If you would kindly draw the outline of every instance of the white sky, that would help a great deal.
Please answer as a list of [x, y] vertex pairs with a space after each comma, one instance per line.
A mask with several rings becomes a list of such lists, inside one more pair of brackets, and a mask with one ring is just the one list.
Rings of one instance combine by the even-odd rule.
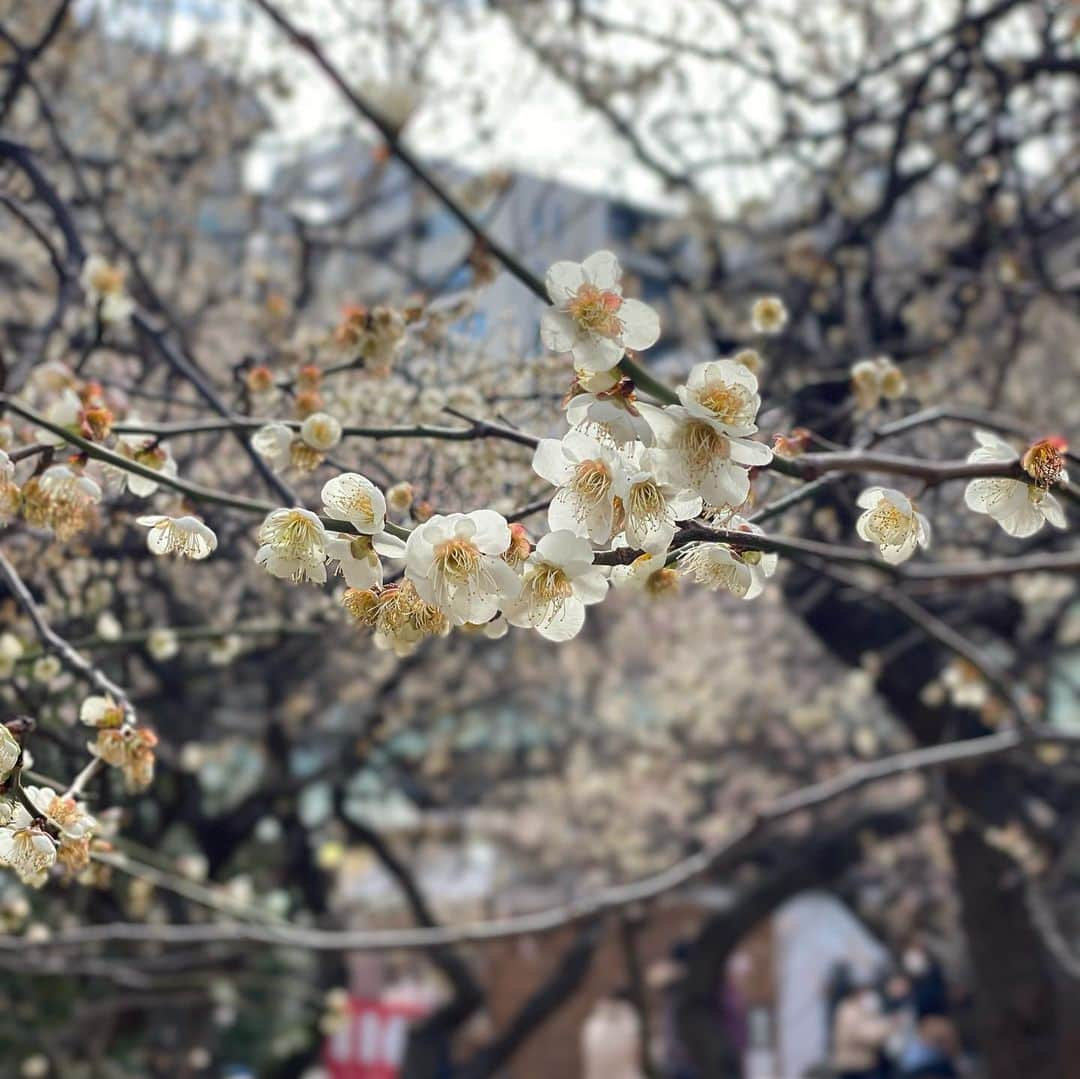
[[[428, 84], [407, 134], [412, 146], [427, 157], [451, 159], [469, 169], [506, 168], [552, 178], [567, 184], [653, 205], [671, 205], [674, 201], [651, 171], [628, 160], [625, 145], [603, 117], [589, 109], [518, 42], [503, 15], [477, 14], [469, 0], [443, 0], [436, 39], [424, 50], [424, 79]], [[294, 91], [288, 100], [269, 100], [281, 140], [306, 140], [362, 127], [314, 65], [284, 45], [284, 38], [245, 0], [131, 0], [82, 0], [81, 10], [101, 10], [111, 31], [187, 48], [199, 37], [220, 60], [255, 73], [275, 68], [284, 71]], [[358, 87], [397, 81], [415, 86], [407, 67], [413, 46], [390, 49], [378, 23], [382, 13], [391, 8], [396, 19], [408, 24], [414, 16], [417, 34], [426, 36], [433, 20], [420, 20], [418, 0], [282, 0], [281, 8], [316, 35], [329, 55], [353, 76]], [[732, 44], [734, 31], [697, 0], [616, 0], [593, 5], [628, 26], [645, 25], [654, 32], [724, 46]], [[716, 100], [717, 64], [685, 63], [686, 89], [658, 87], [653, 111], [677, 110], [683, 99]], [[664, 51], [628, 34], [611, 37], [603, 54], [621, 75], [656, 66]], [[708, 184], [708, 193], [723, 209], [732, 210], [739, 197], [768, 190], [763, 176], [752, 181], [730, 172]], [[740, 98], [740, 106], [761, 122], [773, 109], [767, 91], [750, 88]], [[485, 102], [479, 118], [469, 112], [475, 98]], [[353, 19], [373, 23], [368, 29], [347, 25]], [[488, 137], [476, 139], [478, 121]], [[740, 145], [733, 125], [728, 137]], [[671, 157], [660, 145], [658, 155]]]
[[[422, 0], [279, 0], [281, 9], [317, 38], [327, 53], [369, 97], [374, 87], [419, 85], [410, 65], [422, 55], [423, 93], [407, 134], [412, 147], [427, 157], [452, 160], [468, 169], [511, 168], [653, 206], [678, 204], [653, 173], [635, 161], [620, 136], [520, 43], [504, 16], [487, 13], [473, 0], [443, 0], [433, 18]], [[703, 175], [701, 190], [721, 214], [731, 213], [748, 197], [770, 197], [790, 183], [790, 176], [755, 158], [752, 133], [777, 125], [781, 106], [770, 87], [727, 64], [679, 51], [676, 63], [667, 49], [631, 34], [591, 35], [584, 41], [592, 58], [624, 80], [638, 73], [651, 72], [647, 109], [634, 114], [630, 94], [615, 94], [610, 104], [635, 120], [635, 129], [651, 152], [680, 170], [679, 154], [700, 160], [722, 152], [747, 154], [752, 160], [745, 168], [724, 167]], [[268, 99], [277, 127], [276, 143], [298, 142], [364, 128], [313, 64], [299, 54], [248, 0], [81, 0], [81, 9], [104, 11], [109, 28], [185, 48], [199, 37], [226, 67], [254, 73], [280, 69], [293, 89], [289, 99]], [[590, 10], [631, 29], [715, 49], [739, 49], [741, 31], [716, 4], [698, 0], [588, 0]], [[842, 17], [836, 0], [760, 0], [752, 9], [754, 19], [767, 20], [777, 57], [785, 67], [808, 63], [814, 26], [821, 26], [828, 51], [834, 58], [857, 52], [866, 24]], [[891, 25], [879, 31], [893, 48], [954, 18], [957, 0], [881, 0]], [[698, 106], [714, 117], [704, 137], [686, 127], [685, 113]], [[552, 31], [567, 33], [568, 19], [538, 27], [533, 37], [550, 44]], [[395, 40], [385, 31], [388, 12], [408, 38]], [[805, 121], [818, 125], [833, 110], [824, 107]], [[784, 27], [792, 10], [798, 13], [798, 35]], [[908, 8], [920, 8], [919, 17], [902, 18]]]

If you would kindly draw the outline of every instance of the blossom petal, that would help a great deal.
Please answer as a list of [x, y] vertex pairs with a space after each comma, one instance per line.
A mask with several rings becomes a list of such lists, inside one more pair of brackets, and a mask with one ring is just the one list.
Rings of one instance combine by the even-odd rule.
[[548, 270], [545, 278], [545, 282], [548, 294], [553, 303], [557, 305], [562, 305], [568, 302], [586, 280], [584, 266], [568, 259], [554, 263]]
[[536, 547], [536, 556], [541, 560], [566, 569], [577, 563], [587, 565], [593, 563], [594, 555], [588, 541], [569, 530], [554, 530], [540, 539]]
[[660, 325], [658, 313], [650, 306], [636, 299], [626, 299], [620, 307], [618, 317], [622, 325], [622, 342], [625, 347], [637, 350], [647, 349], [656, 343], [660, 335]]
[[583, 603], [575, 597], [568, 597], [551, 617], [536, 626], [537, 631], [542, 637], [555, 642], [559, 642], [571, 639], [579, 633], [584, 623], [585, 611]]
[[507, 550], [512, 540], [507, 520], [500, 514], [488, 508], [474, 511], [468, 515], [476, 530], [472, 540], [482, 553], [490, 555], [500, 555]]
[[576, 322], [567, 314], [553, 308], [548, 308], [541, 314], [540, 329], [540, 337], [545, 347], [554, 352], [564, 353], [573, 351], [582, 338], [581, 331]]
[[571, 351], [576, 365], [590, 372], [600, 372], [609, 370], [617, 365], [624, 353], [624, 348], [620, 341], [613, 338], [586, 335], [579, 336]]
[[607, 291], [618, 289], [622, 273], [620, 265], [615, 254], [607, 250], [601, 250], [587, 257], [580, 266], [587, 280], [601, 289]]
[[1064, 510], [1059, 501], [1053, 494], [1046, 492], [1042, 500], [1041, 508], [1046, 520], [1053, 526], [1060, 529], [1067, 529], [1067, 520]]
[[605, 598], [609, 585], [609, 581], [598, 568], [587, 572], [575, 578], [573, 584], [575, 594], [583, 603], [588, 605], [600, 602]]
[[532, 463], [533, 472], [555, 486], [561, 486], [569, 480], [574, 471], [574, 466], [564, 453], [562, 441], [552, 438], [540, 439], [535, 451]]
[[768, 464], [772, 461], [773, 455], [771, 448], [762, 443], [746, 439], [733, 437], [729, 439], [729, 450], [732, 461], [748, 466], [763, 466]]

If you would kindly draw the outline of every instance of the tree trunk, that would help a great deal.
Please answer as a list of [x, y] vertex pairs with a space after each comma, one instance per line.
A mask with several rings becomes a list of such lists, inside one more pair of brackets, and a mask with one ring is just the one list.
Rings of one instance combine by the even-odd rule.
[[775, 840], [768, 845], [761, 878], [737, 897], [730, 908], [709, 918], [693, 943], [684, 978], [677, 989], [676, 1018], [679, 1034], [685, 1049], [702, 1079], [737, 1079], [741, 1074], [740, 1055], [717, 1016], [726, 965], [734, 949], [752, 930], [790, 898], [810, 888], [821, 887], [837, 880], [863, 858], [862, 836], [869, 832], [888, 836], [909, 830], [915, 824], [911, 811], [896, 810], [849, 815], [839, 823], [820, 827], [813, 839]]
[[[1007, 856], [987, 843], [977, 829], [971, 827], [948, 833], [961, 902], [963, 928], [975, 979], [971, 987], [976, 1011], [980, 1053], [988, 1079], [1080, 1079], [1080, 1055], [1076, 1050], [1076, 1017], [1080, 1012], [1080, 988], [1058, 973], [1023, 901], [1022, 889], [1016, 886], [1017, 867]], [[912, 627], [902, 616], [837, 586], [823, 591], [811, 606], [804, 602], [810, 588], [821, 588], [821, 577], [794, 566], [785, 586], [794, 608], [832, 653], [853, 667], [869, 649], [888, 656], [888, 646], [910, 636]], [[926, 641], [906, 648], [880, 671], [876, 687], [896, 717], [920, 744], [985, 733], [974, 714], [948, 705], [929, 707], [920, 697], [922, 688], [950, 658], [938, 643]], [[1020, 770], [1001, 760], [950, 774], [947, 791], [981, 823], [998, 825], [1016, 817], [1026, 778]], [[975, 597], [964, 621], [969, 625], [980, 624], [1007, 639], [1019, 623], [1018, 613], [1010, 600], [991, 593]]]

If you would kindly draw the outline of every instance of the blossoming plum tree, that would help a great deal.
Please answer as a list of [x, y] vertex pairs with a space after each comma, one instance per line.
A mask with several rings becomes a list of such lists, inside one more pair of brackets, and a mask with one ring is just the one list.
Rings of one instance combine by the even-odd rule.
[[[933, 90], [913, 89], [872, 42], [856, 71], [770, 77], [809, 110], [833, 98], [849, 111], [824, 153], [792, 112], [775, 153], [812, 166], [807, 189], [821, 194], [792, 221], [754, 210], [726, 221], [704, 194], [707, 159], [673, 176], [620, 109], [589, 44], [621, 31], [578, 11], [585, 52], [569, 67], [546, 36], [566, 16], [547, 3], [502, 13], [524, 48], [582, 99], [615, 122], [633, 160], [688, 196], [686, 214], [641, 228], [667, 292], [654, 306], [622, 250], [583, 251], [570, 230], [547, 267], [487, 227], [482, 209], [495, 204], [501, 181], [477, 190], [431, 168], [410, 149], [411, 94], [355, 90], [340, 66], [282, 5], [252, 0], [298, 56], [307, 56], [378, 139], [375, 184], [389, 161], [462, 227], [471, 247], [451, 274], [387, 257], [380, 238], [353, 230], [372, 208], [364, 184], [346, 193], [350, 210], [329, 224], [309, 222], [291, 201], [260, 195], [267, 220], [291, 221], [270, 259], [220, 248], [195, 227], [252, 135], [236, 99], [242, 90], [157, 79], [151, 52], [110, 42], [57, 1], [46, 20], [0, 8], [0, 37], [12, 59], [0, 100], [0, 914], [22, 962], [45, 969], [46, 935], [67, 949], [95, 943], [66, 926], [67, 910], [150, 946], [121, 977], [155, 983], [153, 947], [192, 944], [192, 964], [218, 969], [219, 943], [294, 945], [314, 954], [388, 945], [352, 929], [334, 888], [357, 869], [356, 849], [374, 850], [419, 926], [394, 939], [424, 951], [450, 986], [459, 1026], [479, 995], [453, 944], [584, 923], [563, 996], [590, 952], [593, 916], [633, 911], [713, 868], [746, 866], [787, 895], [804, 877], [770, 866], [808, 813], [850, 858], [855, 827], [882, 806], [829, 816], [832, 801], [892, 777], [946, 770], [945, 792], [898, 785], [887, 825], [913, 833], [921, 797], [950, 843], [970, 939], [995, 934], [979, 916], [979, 881], [1023, 880], [1009, 913], [1023, 948], [1077, 966], [1044, 892], [1064, 881], [1071, 769], [1057, 768], [1076, 739], [1052, 724], [1051, 688], [1075, 608], [1077, 496], [1064, 429], [1075, 415], [1074, 323], [1062, 309], [1075, 288], [1052, 241], [1068, 181], [1028, 175], [1019, 148], [985, 146], [933, 104], [960, 67], [987, 71], [1003, 126], [1034, 140], [1046, 124], [1010, 125], [1022, 94], [1073, 67], [1049, 6], [1038, 50], [1002, 58], [990, 31], [1007, 25], [1009, 2], [967, 12], [944, 31], [945, 63], [932, 43], [913, 43]], [[568, 883], [572, 901], [554, 910], [458, 929], [437, 924], [412, 871], [370, 822], [445, 807], [463, 833], [470, 799], [521, 881]], [[500, 273], [542, 347], [460, 333]], [[910, 97], [909, 114], [875, 119], [813, 79], [873, 83], [880, 66]], [[319, 277], [320, 251], [401, 265], [403, 281], [366, 295], [363, 274]], [[965, 174], [920, 197], [932, 180], [910, 162], [924, 139]], [[1009, 976], [1060, 1004], [1054, 976], [1011, 959]], [[177, 98], [136, 105], [99, 71], [129, 66], [126, 83]], [[771, 71], [754, 15], [743, 64], [754, 78]], [[492, 1074], [514, 1039], [498, 1040], [468, 1075]], [[895, 123], [895, 152], [874, 154], [875, 124]], [[501, 742], [494, 718], [508, 707], [520, 728]], [[867, 205], [860, 178], [883, 174], [879, 201]], [[550, 1014], [560, 993], [541, 994], [528, 1016]], [[760, 258], [727, 261], [723, 247], [749, 246]], [[341, 985], [341, 969], [322, 966], [312, 981]]]

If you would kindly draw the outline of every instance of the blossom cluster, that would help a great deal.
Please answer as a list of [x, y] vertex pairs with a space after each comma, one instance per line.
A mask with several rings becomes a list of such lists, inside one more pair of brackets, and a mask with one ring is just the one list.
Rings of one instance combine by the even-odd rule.
[[[967, 463], [992, 466], [1016, 463], [1033, 482], [1007, 475], [979, 477], [970, 481], [965, 490], [965, 505], [974, 512], [988, 516], [1012, 537], [1025, 538], [1037, 533], [1046, 522], [1062, 530], [1068, 525], [1062, 506], [1048, 488], [1068, 479], [1064, 466], [1064, 442], [1056, 437], [1036, 441], [1021, 455], [995, 434], [982, 430], [974, 432], [978, 447], [968, 455]], [[877, 546], [883, 559], [890, 564], [897, 564], [911, 557], [918, 547], [928, 547], [931, 539], [931, 524], [910, 497], [893, 488], [869, 487], [859, 497], [856, 504], [864, 510], [855, 525], [860, 538]]]
[[98, 826], [83, 804], [69, 793], [61, 793], [51, 787], [27, 785], [17, 781], [18, 774], [26, 760], [18, 735], [12, 731], [15, 724], [0, 726], [0, 865], [11, 869], [23, 883], [37, 888], [44, 884], [54, 864], [58, 862], [73, 874], [81, 873], [89, 864], [91, 839]]
[[[546, 277], [553, 306], [542, 316], [541, 337], [551, 349], [571, 354], [576, 371], [566, 410], [569, 429], [563, 437], [540, 439], [533, 454], [532, 469], [555, 488], [548, 511], [549, 532], [534, 547], [520, 527], [492, 509], [429, 515], [408, 532], [387, 528], [385, 495], [367, 478], [351, 471], [333, 478], [322, 489], [324, 518], [302, 507], [280, 508], [268, 514], [260, 530], [256, 561], [276, 577], [323, 584], [332, 564], [349, 585], [342, 602], [354, 619], [373, 630], [378, 644], [405, 653], [426, 636], [443, 634], [453, 627], [479, 626], [496, 636], [508, 625], [534, 629], [549, 640], [569, 640], [581, 630], [586, 607], [603, 600], [611, 583], [656, 594], [667, 591], [676, 578], [671, 550], [680, 522], [693, 521], [707, 506], [728, 518], [732, 530], [757, 531], [734, 514], [750, 497], [750, 469], [770, 463], [772, 451], [754, 438], [760, 401], [755, 373], [734, 358], [697, 364], [678, 391], [678, 403], [656, 408], [637, 401], [633, 384], [618, 367], [627, 350], [646, 349], [660, 337], [659, 316], [643, 302], [622, 297], [620, 264], [611, 252], [599, 252], [580, 263], [556, 262]], [[681, 570], [694, 579], [750, 599], [775, 567], [776, 558], [738, 543], [689, 544], [680, 550]], [[267, 425], [256, 434], [253, 445], [277, 466], [287, 463], [298, 435], [286, 425]], [[402, 576], [385, 584], [380, 556], [404, 561]], [[350, 531], [335, 530], [327, 520], [347, 523]]]
[[[668, 594], [681, 577], [752, 600], [778, 565], [756, 526], [741, 514], [750, 499], [753, 470], [770, 465], [774, 451], [758, 440], [760, 356], [751, 352], [695, 364], [666, 406], [640, 401], [624, 358], [660, 339], [658, 314], [641, 301], [623, 297], [620, 265], [612, 252], [600, 251], [580, 263], [559, 261], [547, 272], [546, 285], [552, 305], [541, 318], [541, 338], [551, 350], [569, 354], [575, 369], [565, 408], [568, 430], [561, 436], [538, 439], [531, 469], [554, 488], [547, 510], [548, 533], [533, 546], [523, 529], [492, 509], [421, 515], [411, 531], [386, 523], [387, 498], [369, 478], [349, 471], [327, 482], [322, 489], [323, 517], [299, 506], [271, 511], [261, 526], [256, 561], [276, 577], [324, 584], [328, 565], [345, 579], [344, 606], [357, 622], [373, 630], [377, 644], [404, 655], [423, 638], [448, 633], [452, 627], [479, 627], [496, 637], [509, 625], [534, 629], [549, 640], [569, 640], [583, 628], [586, 607], [604, 599], [610, 585], [655, 595]], [[1025, 455], [1024, 466], [1036, 484], [1010, 478], [976, 480], [968, 487], [968, 503], [1020, 536], [1046, 519], [1057, 524], [1060, 509], [1046, 488], [1061, 477], [1053, 444]], [[858, 496], [857, 534], [894, 565], [931, 543], [931, 525], [912, 498], [897, 489], [875, 486]], [[257, 431], [252, 444], [276, 467], [297, 463], [297, 453], [321, 455], [341, 438], [342, 428], [330, 415], [310, 415], [299, 428], [270, 423]], [[855, 365], [852, 378], [871, 408], [870, 395], [894, 398], [904, 392], [904, 379], [889, 359], [881, 358]], [[757, 332], [780, 332], [788, 315], [781, 300], [770, 297], [755, 304], [751, 319]], [[675, 543], [680, 528], [701, 517], [724, 525], [724, 533]], [[1016, 458], [1012, 451], [982, 434], [972, 460]], [[403, 561], [402, 571], [384, 584], [383, 557]]]

